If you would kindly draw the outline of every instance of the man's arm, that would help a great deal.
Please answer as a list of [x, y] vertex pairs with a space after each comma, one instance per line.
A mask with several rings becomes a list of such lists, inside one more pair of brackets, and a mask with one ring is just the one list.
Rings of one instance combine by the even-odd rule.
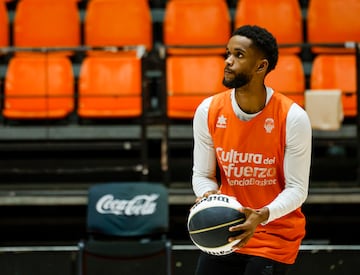
[[197, 197], [201, 197], [208, 193], [216, 192], [218, 190], [218, 186], [216, 178], [216, 158], [212, 140], [208, 128], [208, 112], [210, 103], [212, 98], [211, 97], [204, 100], [198, 107], [195, 113], [193, 121], [194, 148], [193, 155], [193, 167], [192, 184], [194, 192]]
[[288, 114], [286, 132], [286, 145], [284, 161], [285, 188], [276, 198], [273, 202], [266, 206], [269, 210], [269, 217], [267, 221], [268, 222], [283, 216], [291, 212], [301, 206], [306, 199], [308, 194], [309, 177], [311, 160], [312, 132], [310, 121], [306, 113], [302, 108], [295, 104], [293, 104]]

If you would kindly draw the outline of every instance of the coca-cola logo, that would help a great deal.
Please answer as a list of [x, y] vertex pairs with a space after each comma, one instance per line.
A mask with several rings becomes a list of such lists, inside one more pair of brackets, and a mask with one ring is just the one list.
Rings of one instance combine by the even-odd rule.
[[98, 213], [105, 214], [110, 214], [130, 216], [150, 215], [155, 213], [157, 204], [156, 200], [157, 200], [160, 194], [142, 195], [138, 195], [134, 197], [130, 200], [123, 200], [114, 198], [114, 195], [110, 194], [106, 194], [99, 199], [96, 205], [96, 209]]

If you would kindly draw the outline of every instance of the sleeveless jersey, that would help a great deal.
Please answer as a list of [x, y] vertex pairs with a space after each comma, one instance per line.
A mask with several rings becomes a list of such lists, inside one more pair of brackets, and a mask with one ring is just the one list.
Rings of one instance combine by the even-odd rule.
[[[293, 102], [282, 94], [275, 92], [263, 110], [255, 117], [248, 121], [242, 121], [234, 113], [231, 102], [231, 90], [213, 96], [208, 115], [208, 128], [213, 141], [221, 177], [221, 184], [220, 189], [222, 193], [236, 197], [243, 206], [257, 209], [265, 206], [274, 200], [279, 193], [285, 188], [285, 180], [283, 167], [286, 142], [286, 120], [289, 109]], [[245, 246], [236, 252], [269, 258], [284, 263], [291, 264], [295, 261], [301, 241], [305, 234], [305, 219], [300, 208], [265, 225], [258, 225], [254, 235]]]

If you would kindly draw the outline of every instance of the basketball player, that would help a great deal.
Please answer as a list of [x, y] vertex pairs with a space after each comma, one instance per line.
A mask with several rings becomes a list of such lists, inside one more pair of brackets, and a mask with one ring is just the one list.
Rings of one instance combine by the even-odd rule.
[[[238, 235], [228, 240], [241, 240], [234, 248], [235, 252], [225, 256], [212, 256], [205, 253], [200, 254], [196, 275], [228, 274], [235, 275], [284, 275], [296, 259], [300, 244], [305, 234], [305, 219], [300, 207], [307, 197], [311, 154], [311, 145], [312, 135], [310, 121], [305, 111], [293, 101], [264, 84], [264, 80], [268, 73], [275, 68], [278, 58], [278, 47], [275, 38], [265, 29], [258, 26], [245, 25], [235, 30], [227, 45], [223, 83], [229, 89], [206, 99], [198, 106], [193, 120], [194, 140], [194, 160], [192, 182], [194, 192], [198, 199], [213, 193], [221, 193], [236, 197], [243, 207], [240, 211], [244, 212], [247, 218], [244, 224], [231, 227], [229, 231], [238, 231]], [[217, 181], [216, 164], [218, 164], [220, 176], [220, 185]]]

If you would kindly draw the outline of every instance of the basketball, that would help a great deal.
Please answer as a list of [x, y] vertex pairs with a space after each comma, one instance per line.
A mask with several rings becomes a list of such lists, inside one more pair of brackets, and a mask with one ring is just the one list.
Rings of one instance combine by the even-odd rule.
[[187, 224], [189, 234], [192, 241], [199, 249], [209, 254], [216, 255], [224, 255], [232, 253], [233, 251], [232, 247], [240, 241], [236, 240], [230, 243], [228, 241], [229, 237], [241, 234], [241, 232], [230, 232], [229, 227], [240, 224], [245, 221], [245, 214], [239, 211], [241, 204], [233, 197], [220, 194], [214, 194], [202, 199], [193, 206], [190, 211]]

